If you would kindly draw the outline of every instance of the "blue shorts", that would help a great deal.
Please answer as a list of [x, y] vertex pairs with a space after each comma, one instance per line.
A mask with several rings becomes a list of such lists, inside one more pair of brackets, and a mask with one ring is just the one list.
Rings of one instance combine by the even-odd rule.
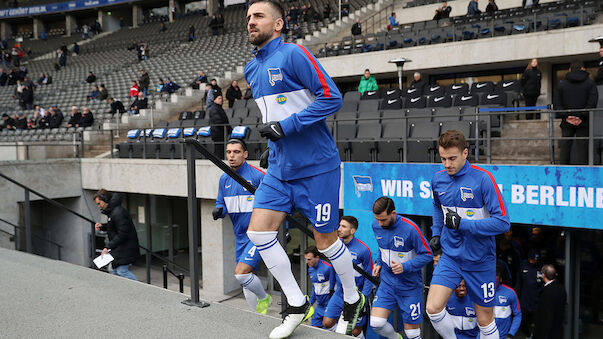
[[415, 293], [408, 295], [402, 295], [398, 293], [391, 287], [384, 283], [381, 283], [378, 288], [372, 306], [373, 308], [378, 307], [393, 311], [397, 308], [401, 309], [402, 315], [403, 323], [408, 324], [420, 324], [423, 320], [422, 303], [423, 301], [422, 292], [419, 288]]
[[268, 171], [255, 194], [254, 208], [266, 209], [284, 212], [289, 214], [293, 213], [295, 209], [299, 210], [314, 226], [315, 230], [321, 233], [332, 233], [338, 229], [339, 217], [339, 188], [341, 176], [340, 167], [334, 170], [311, 177], [304, 178], [287, 181], [282, 181], [273, 176]]
[[[343, 291], [341, 287], [335, 291], [331, 297], [325, 310], [324, 317], [337, 320], [340, 316], [344, 306]], [[356, 327], [363, 327], [366, 320], [366, 318], [363, 313], [358, 319]]]
[[455, 290], [461, 279], [464, 279], [468, 295], [475, 304], [485, 307], [491, 307], [495, 306], [494, 297], [496, 286], [496, 269], [495, 265], [489, 265], [488, 270], [484, 271], [471, 271], [461, 270], [457, 262], [446, 256], [442, 255], [434, 270], [431, 285], [441, 285]]
[[327, 306], [317, 304], [314, 311], [314, 314], [311, 320], [311, 324], [312, 326], [322, 328], [323, 326], [323, 318], [325, 311], [325, 307]]
[[258, 269], [260, 261], [262, 260], [259, 252], [254, 244], [250, 240], [243, 246], [236, 246], [236, 263], [244, 263], [252, 267], [256, 270]]

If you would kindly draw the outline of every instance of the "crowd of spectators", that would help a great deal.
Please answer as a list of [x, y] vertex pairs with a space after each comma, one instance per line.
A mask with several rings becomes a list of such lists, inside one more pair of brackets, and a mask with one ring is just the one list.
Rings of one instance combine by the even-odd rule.
[[[11, 116], [5, 113], [2, 114], [2, 121], [0, 124], [0, 130], [22, 130], [35, 129], [58, 128], [62, 126], [64, 119], [64, 115], [57, 105], [52, 105], [49, 109], [45, 109], [39, 106], [35, 107], [33, 118], [27, 118], [25, 111]], [[81, 114], [77, 106], [73, 106], [72, 109], [70, 118], [65, 126], [66, 127], [88, 127], [92, 126], [94, 122], [94, 118], [92, 113], [88, 107], [84, 107]]]

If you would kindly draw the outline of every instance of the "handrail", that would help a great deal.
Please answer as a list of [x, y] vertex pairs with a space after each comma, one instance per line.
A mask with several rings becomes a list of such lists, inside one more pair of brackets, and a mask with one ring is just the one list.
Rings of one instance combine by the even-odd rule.
[[[252, 194], [255, 194], [256, 187], [247, 181], [239, 174], [212, 153], [204, 146], [196, 140], [192, 139], [181, 139], [181, 143], [185, 143], [199, 152], [223, 171], [246, 189]], [[314, 239], [314, 234], [290, 215], [286, 215], [286, 219], [289, 224], [297, 228], [310, 238]], [[355, 264], [353, 264], [355, 270], [376, 286], [379, 286], [379, 280], [374, 277], [359, 266]]]
[[[61, 245], [52, 240], [39, 236], [35, 234], [31, 234], [34, 236], [40, 239], [48, 242], [54, 245], [59, 247], [60, 248], [64, 246], [62, 245]], [[4, 219], [0, 218], [0, 222], [3, 222], [17, 229], [24, 229], [24, 227], [23, 226], [19, 226], [8, 221]], [[16, 234], [12, 234], [6, 231], [0, 229], [0, 231], [1, 231], [9, 235], [13, 236]]]

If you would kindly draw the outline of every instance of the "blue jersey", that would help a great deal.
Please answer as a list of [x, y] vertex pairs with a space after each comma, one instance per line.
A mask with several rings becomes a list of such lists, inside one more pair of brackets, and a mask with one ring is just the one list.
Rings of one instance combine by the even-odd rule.
[[[353, 237], [351, 241], [346, 244], [347, 247], [353, 259], [353, 263], [357, 265], [369, 274], [371, 274], [373, 268], [372, 257], [369, 247], [357, 238]], [[365, 297], [368, 297], [372, 291], [373, 284], [358, 272], [354, 270], [355, 274], [355, 282], [358, 289]], [[338, 275], [336, 277], [337, 285], [337, 289], [341, 288], [341, 282]]]
[[464, 339], [475, 338], [479, 335], [479, 331], [476, 316], [474, 304], [468, 296], [460, 298], [453, 292], [446, 306], [447, 311], [451, 317], [454, 325], [457, 338]]
[[501, 338], [504, 338], [508, 335], [515, 335], [520, 327], [522, 315], [518, 298], [516, 292], [510, 287], [502, 284], [496, 288], [495, 297], [494, 315], [497, 327]]
[[280, 180], [290, 180], [304, 178], [327, 172], [340, 167], [340, 158], [334, 140], [324, 118], [337, 112], [342, 105], [341, 95], [335, 84], [315, 58], [305, 47], [289, 43], [283, 43], [280, 38], [275, 38], [259, 50], [254, 50], [255, 57], [245, 67], [245, 77], [252, 90], [255, 99], [262, 114], [263, 122], [279, 121], [286, 137], [275, 142], [267, 141], [270, 151], [268, 172]]
[[[377, 221], [373, 221], [373, 229], [379, 248], [379, 265], [382, 267], [380, 275], [382, 284], [384, 283], [395, 289], [399, 295], [412, 295], [422, 291], [423, 283], [421, 269], [432, 260], [432, 254], [424, 237], [417, 225], [409, 219], [397, 215], [394, 225], [386, 229], [380, 226]], [[393, 274], [390, 266], [392, 262], [401, 263], [404, 271], [400, 274]]]
[[312, 282], [313, 287], [309, 302], [313, 305], [316, 300], [317, 305], [324, 308], [327, 305], [330, 298], [330, 291], [334, 289], [335, 285], [335, 279], [336, 273], [330, 264], [320, 259], [315, 267], [308, 267], [308, 273]]
[[[219, 181], [218, 195], [216, 199], [216, 208], [223, 207], [223, 213], [221, 217], [225, 217], [227, 213], [232, 220], [235, 237], [235, 244], [237, 248], [245, 245], [249, 240], [246, 234], [248, 227], [253, 207], [254, 196], [232, 178], [226, 174], [222, 174]], [[252, 166], [245, 162], [236, 172], [257, 188], [260, 184], [264, 176], [264, 172]]]
[[[433, 201], [434, 207], [432, 232], [434, 236], [439, 235], [443, 252], [459, 264], [461, 268], [468, 270], [482, 270], [484, 263], [496, 263], [496, 250], [495, 235], [506, 232], [510, 226], [510, 220], [507, 214], [504, 201], [492, 174], [466, 161], [462, 169], [453, 176], [448, 175], [445, 170], [437, 172], [432, 179]], [[455, 231], [444, 226], [444, 216], [448, 208], [455, 211], [462, 217], [459, 229]]]

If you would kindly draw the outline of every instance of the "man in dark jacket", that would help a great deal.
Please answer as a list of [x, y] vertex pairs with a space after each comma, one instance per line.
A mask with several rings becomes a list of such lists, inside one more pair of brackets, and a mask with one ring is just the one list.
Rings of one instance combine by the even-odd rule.
[[200, 69], [199, 74], [191, 84], [191, 87], [194, 89], [200, 89], [200, 85], [203, 83], [207, 83], [208, 81], [207, 77], [202, 69], [201, 71]]
[[48, 128], [59, 128], [61, 125], [63, 121], [63, 115], [61, 111], [53, 107], [51, 107], [50, 112], [50, 117], [48, 117]]
[[116, 100], [112, 97], [108, 97], [107, 101], [110, 105], [110, 109], [108, 113], [114, 114], [117, 113], [123, 113], [126, 111], [124, 106], [122, 102], [118, 100]]
[[360, 35], [362, 34], [362, 30], [360, 20], [361, 19], [357, 18], [355, 23], [354, 24], [351, 29], [351, 32], [353, 36]]
[[217, 95], [214, 99], [214, 104], [210, 107], [209, 111], [209, 115], [211, 131], [211, 138], [214, 142], [214, 154], [220, 158], [220, 159], [224, 159], [224, 149], [225, 147], [224, 142], [230, 133], [231, 129], [228, 118], [225, 112], [222, 107], [223, 102], [223, 98], [221, 95]]
[[101, 212], [108, 216], [108, 222], [104, 224], [96, 223], [94, 228], [98, 231], [106, 231], [108, 236], [108, 242], [102, 251], [101, 256], [110, 252], [114, 259], [111, 265], [113, 274], [133, 280], [137, 280], [135, 276], [129, 271], [129, 266], [137, 260], [140, 255], [137, 233], [129, 213], [121, 206], [121, 200], [119, 195], [108, 192], [104, 189], [100, 189], [94, 196], [94, 200]]
[[241, 100], [243, 97], [242, 93], [240, 89], [236, 80], [233, 80], [231, 84], [226, 93], [226, 97], [228, 100], [229, 104], [229, 108], [232, 108], [236, 100]]
[[92, 126], [94, 122], [94, 118], [92, 113], [88, 107], [84, 107], [82, 115], [79, 124], [75, 126], [78, 127], [88, 127]]
[[4, 71], [4, 70], [0, 68], [0, 86], [5, 86], [8, 80], [8, 76]]
[[150, 78], [146, 70], [142, 69], [140, 71], [141, 75], [139, 81], [139, 88], [144, 94], [146, 97], [148, 94], [148, 88], [150, 84]]
[[78, 127], [79, 123], [80, 124], [82, 118], [82, 114], [79, 111], [77, 106], [72, 106], [71, 116], [68, 122], [67, 123], [66, 127]]
[[[582, 61], [575, 61], [571, 63], [566, 79], [560, 82], [554, 95], [553, 102], [555, 110], [574, 109], [582, 109], [595, 108], [598, 101], [598, 92], [594, 81], [589, 78], [589, 73], [585, 71]], [[581, 140], [564, 139], [559, 141], [560, 149], [560, 164], [565, 165], [583, 165], [588, 163], [588, 140], [583, 139]], [[588, 137], [589, 133], [589, 116], [588, 112], [560, 112], [562, 121], [560, 125], [562, 132], [562, 137], [566, 138], [573, 137]]]
[[90, 84], [91, 83], [96, 82], [96, 78], [97, 79], [95, 75], [94, 75], [92, 71], [90, 71], [87, 78], [86, 78], [85, 82]]
[[544, 287], [541, 293], [536, 314], [536, 324], [535, 328], [534, 339], [552, 339], [563, 338], [564, 334], [563, 328], [565, 308], [567, 303], [567, 296], [563, 285], [556, 280], [557, 274], [553, 265], [543, 265], [542, 272], [544, 283]]
[[146, 97], [145, 98], [144, 93], [139, 92], [138, 96], [133, 102], [130, 107], [130, 114], [135, 115], [139, 114], [140, 113], [140, 109], [147, 109], [148, 105], [148, 101]]
[[533, 247], [528, 254], [528, 259], [522, 262], [517, 284], [519, 288], [517, 291], [519, 295], [522, 312], [522, 322], [521, 327], [523, 332], [528, 336], [532, 336], [536, 313], [538, 307], [538, 297], [542, 289], [542, 277], [540, 272], [541, 268], [541, 264], [539, 263], [540, 255]]

